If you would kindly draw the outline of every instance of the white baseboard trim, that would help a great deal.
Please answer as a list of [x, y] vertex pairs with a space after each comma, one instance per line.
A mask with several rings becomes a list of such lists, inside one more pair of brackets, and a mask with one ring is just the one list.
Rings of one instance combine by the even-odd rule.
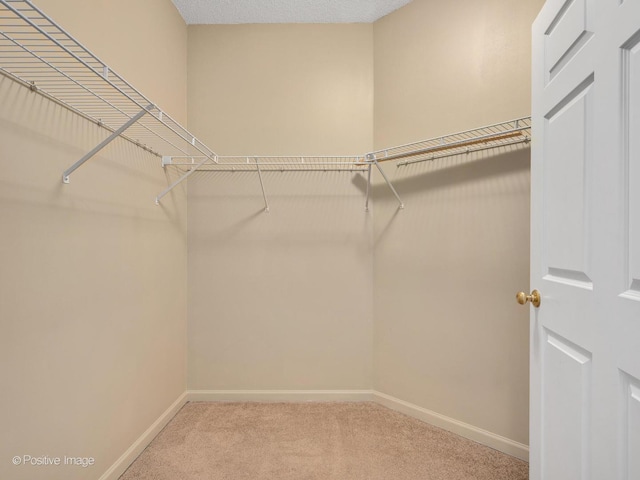
[[164, 412], [160, 416], [133, 444], [98, 480], [117, 480], [166, 425], [188, 401], [188, 396], [186, 391]]
[[341, 401], [354, 402], [372, 401], [386, 407], [495, 449], [528, 462], [529, 452], [528, 446], [490, 432], [374, 390], [188, 390], [179, 397], [134, 443], [98, 480], [117, 480], [157, 435], [185, 404], [189, 402], [321, 402]]
[[188, 401], [195, 402], [307, 402], [316, 401], [320, 402], [341, 401], [351, 401], [355, 402], [364, 401], [373, 401], [373, 390], [188, 390], [187, 395]]
[[262, 402], [355, 401], [372, 401], [391, 409], [472, 440], [528, 462], [529, 452], [528, 446], [482, 429], [388, 395], [374, 390], [188, 390], [186, 399], [191, 402]]
[[430, 424], [441, 428], [489, 447], [520, 459], [528, 461], [529, 455], [529, 447], [526, 445], [454, 419], [377, 391], [373, 391], [373, 400], [377, 403], [391, 409], [405, 414]]

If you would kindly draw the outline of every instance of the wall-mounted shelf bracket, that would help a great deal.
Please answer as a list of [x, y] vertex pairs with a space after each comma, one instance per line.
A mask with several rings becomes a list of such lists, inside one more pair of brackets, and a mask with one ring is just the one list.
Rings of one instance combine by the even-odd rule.
[[[375, 155], [370, 153], [366, 155], [367, 161], [369, 163], [375, 165], [383, 177], [388, 186], [393, 193], [397, 200], [399, 204], [399, 208], [402, 209], [404, 208], [404, 204], [402, 200], [393, 186], [382, 168], [381, 168]], [[370, 188], [368, 185], [368, 189]], [[370, 176], [369, 181], [370, 183]], [[368, 200], [367, 203], [368, 206]]]
[[369, 205], [371, 186], [371, 177], [372, 165], [370, 164], [368, 165], [367, 182], [366, 194], [365, 207], [365, 211], [369, 212]]
[[[185, 173], [173, 183], [158, 195], [155, 200], [156, 205], [159, 205], [161, 199], [166, 195], [174, 188], [185, 180], [190, 176], [200, 167], [208, 161], [212, 160], [215, 164], [217, 161], [217, 157], [215, 154], [212, 156], [208, 156], [203, 158], [200, 162], [196, 164], [192, 167]], [[165, 160], [163, 157], [163, 166], [165, 166]], [[168, 157], [170, 163], [171, 165], [171, 157]]]
[[265, 191], [262, 174], [259, 163], [258, 159], [256, 157], [255, 161], [258, 174], [262, 191], [265, 204], [265, 212], [269, 214], [269, 206], [267, 198]]
[[85, 155], [79, 160], [66, 170], [62, 174], [63, 183], [68, 184], [70, 174], [72, 173], [114, 140], [120, 136], [131, 126], [147, 113], [156, 108], [152, 103], [139, 112], [123, 125], [106, 138], [106, 139]]

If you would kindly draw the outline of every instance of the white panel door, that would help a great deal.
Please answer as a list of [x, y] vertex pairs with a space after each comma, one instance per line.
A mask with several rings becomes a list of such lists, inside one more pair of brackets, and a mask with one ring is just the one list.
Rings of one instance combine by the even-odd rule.
[[548, 0], [533, 26], [533, 96], [531, 287], [541, 291], [541, 305], [531, 309], [531, 372], [530, 479], [535, 480], [640, 480], [640, 0]]

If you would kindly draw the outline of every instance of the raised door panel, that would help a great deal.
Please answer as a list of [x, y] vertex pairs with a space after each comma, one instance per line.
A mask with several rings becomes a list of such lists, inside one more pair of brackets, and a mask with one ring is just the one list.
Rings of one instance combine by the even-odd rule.
[[590, 24], [592, 5], [592, 0], [565, 0], [562, 6], [549, 25], [545, 33], [545, 65], [546, 83], [550, 82], [572, 59], [589, 40], [593, 35]]
[[622, 52], [623, 103], [626, 107], [623, 114], [623, 132], [624, 142], [623, 149], [626, 167], [628, 171], [627, 199], [628, 259], [627, 291], [625, 295], [640, 301], [640, 189], [631, 187], [635, 185], [640, 185], [640, 126], [640, 34], [636, 33], [623, 47]]
[[589, 268], [590, 245], [588, 239], [589, 213], [589, 169], [593, 153], [593, 116], [592, 112], [593, 74], [575, 88], [545, 115], [544, 132], [544, 162], [543, 166], [544, 184], [544, 269], [548, 280], [585, 288], [592, 288], [592, 283], [588, 272]]
[[589, 464], [590, 427], [589, 423], [591, 403], [590, 398], [592, 367], [591, 353], [549, 330], [545, 331], [542, 357], [543, 367], [542, 412], [543, 417], [542, 446], [542, 470], [544, 479], [588, 479]]
[[634, 480], [640, 478], [640, 381], [623, 371], [621, 375], [623, 385], [621, 402], [622, 406], [622, 412], [620, 430], [622, 433], [621, 457], [622, 463], [621, 467], [622, 477], [625, 480]]

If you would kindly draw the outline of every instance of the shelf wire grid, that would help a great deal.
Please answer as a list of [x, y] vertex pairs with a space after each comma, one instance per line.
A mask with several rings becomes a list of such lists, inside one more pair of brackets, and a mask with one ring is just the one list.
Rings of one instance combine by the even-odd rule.
[[[183, 167], [186, 172], [156, 198], [156, 202], [182, 181], [198, 171], [254, 171], [259, 173], [269, 171], [367, 171], [370, 175], [372, 165], [391, 160], [402, 160], [395, 165], [401, 166], [443, 157], [531, 141], [531, 118], [527, 117], [368, 153], [364, 156], [264, 156], [220, 157], [111, 69], [60, 27], [29, 0], [0, 0], [0, 73], [5, 75], [112, 132], [112, 137], [118, 134], [139, 146], [163, 158], [163, 166]], [[65, 172], [64, 180], [68, 182], [68, 174], [101, 148], [101, 144]], [[384, 172], [380, 170], [388, 184], [394, 190]]]
[[402, 160], [397, 163], [397, 167], [433, 160], [439, 158], [493, 148], [506, 146], [529, 142], [531, 138], [531, 117], [523, 117], [517, 119], [429, 139], [377, 151], [367, 154], [367, 160], [381, 162], [395, 160]]
[[148, 111], [121, 136], [156, 155], [202, 155], [210, 158], [215, 157], [215, 153], [171, 117], [163, 111], [83, 46], [34, 5], [30, 0], [0, 0], [0, 72], [111, 131], [115, 132], [143, 110]]
[[185, 169], [196, 168], [196, 172], [212, 172], [247, 171], [256, 172], [259, 167], [262, 172], [279, 171], [367, 171], [368, 165], [363, 156], [220, 156], [216, 157], [217, 162], [210, 161], [198, 166], [205, 157], [173, 157], [169, 165]]

